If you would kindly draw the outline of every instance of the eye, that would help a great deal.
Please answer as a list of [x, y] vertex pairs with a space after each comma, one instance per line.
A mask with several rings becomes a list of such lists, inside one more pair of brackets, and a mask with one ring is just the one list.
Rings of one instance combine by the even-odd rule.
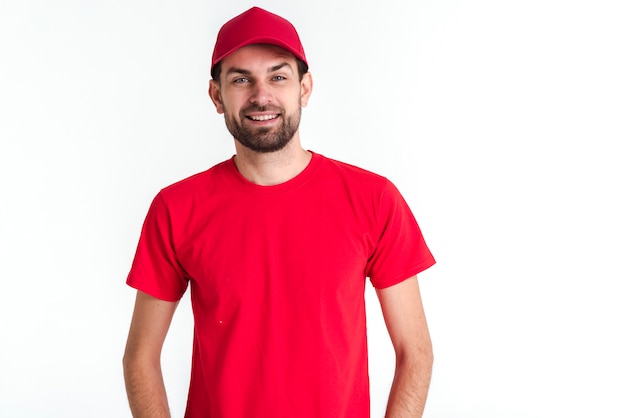
[[281, 81], [286, 80], [286, 77], [285, 77], [281, 75], [277, 75], [272, 78], [272, 80], [277, 81]]
[[240, 77], [233, 80], [233, 83], [238, 84], [248, 83], [249, 81], [249, 79], [245, 77]]

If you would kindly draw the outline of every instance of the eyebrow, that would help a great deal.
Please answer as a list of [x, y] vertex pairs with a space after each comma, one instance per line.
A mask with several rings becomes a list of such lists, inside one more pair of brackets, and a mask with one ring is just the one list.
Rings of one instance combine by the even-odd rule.
[[274, 72], [279, 70], [283, 68], [284, 67], [288, 67], [293, 71], [290, 64], [288, 62], [284, 62], [270, 68], [269, 71], [270, 72]]
[[[234, 74], [251, 75], [251, 71], [245, 69], [234, 67], [228, 69], [226, 73], [226, 75]], [[293, 70], [288, 62], [283, 62], [281, 63], [273, 66], [268, 69], [268, 73], [275, 72], [285, 67], [289, 67], [293, 73]]]

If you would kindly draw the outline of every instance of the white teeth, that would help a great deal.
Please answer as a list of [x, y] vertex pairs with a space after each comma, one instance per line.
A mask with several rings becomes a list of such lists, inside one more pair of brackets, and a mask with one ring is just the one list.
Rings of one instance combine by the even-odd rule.
[[265, 121], [277, 118], [279, 116], [277, 115], [263, 115], [261, 116], [249, 116], [250, 118], [251, 119], [255, 121]]

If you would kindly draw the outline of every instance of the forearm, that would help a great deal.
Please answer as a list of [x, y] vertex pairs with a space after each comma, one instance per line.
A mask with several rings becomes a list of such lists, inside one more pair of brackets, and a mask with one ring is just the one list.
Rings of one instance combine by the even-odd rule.
[[170, 415], [166, 393], [161, 370], [159, 364], [148, 364], [144, 362], [129, 360], [124, 360], [124, 374], [127, 394], [131, 411], [134, 418], [170, 418]]
[[396, 369], [387, 407], [386, 418], [421, 418], [423, 414], [429, 388], [432, 370], [433, 358], [432, 351], [428, 350], [413, 358], [408, 358], [408, 356], [397, 356]]

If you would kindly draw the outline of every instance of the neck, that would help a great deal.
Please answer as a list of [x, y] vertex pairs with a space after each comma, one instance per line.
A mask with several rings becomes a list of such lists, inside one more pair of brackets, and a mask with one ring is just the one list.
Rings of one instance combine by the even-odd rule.
[[253, 183], [264, 186], [268, 186], [280, 184], [292, 179], [302, 172], [309, 163], [312, 157], [311, 153], [303, 149], [295, 136], [290, 143], [284, 148], [278, 151], [269, 153], [259, 153], [242, 146], [239, 142], [235, 141], [236, 150], [235, 163], [238, 170], [245, 178]]

